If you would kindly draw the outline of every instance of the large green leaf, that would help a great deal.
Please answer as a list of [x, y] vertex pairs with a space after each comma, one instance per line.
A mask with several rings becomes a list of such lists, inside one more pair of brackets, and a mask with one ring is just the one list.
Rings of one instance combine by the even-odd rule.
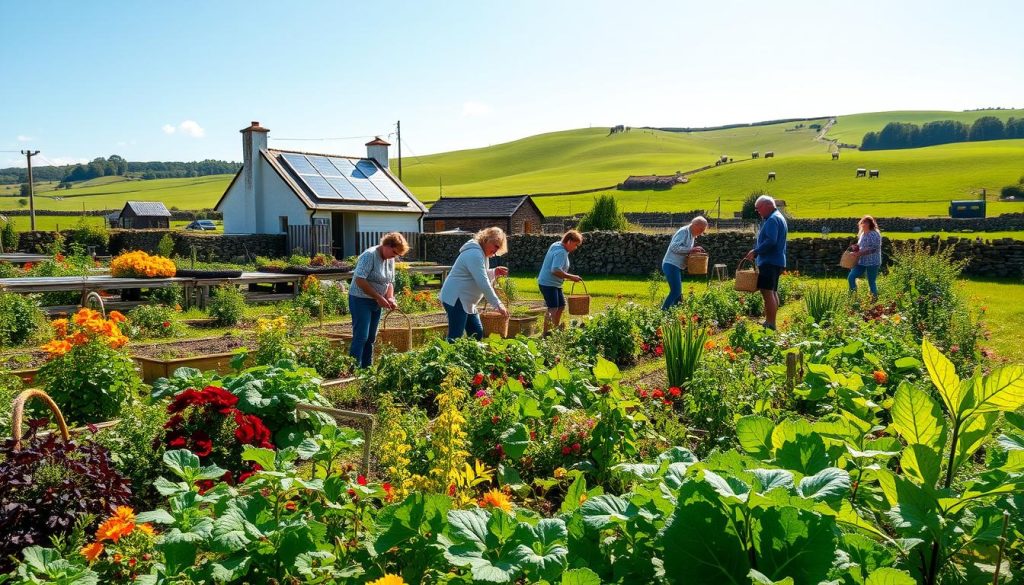
[[792, 472], [782, 469], [754, 469], [750, 472], [756, 477], [759, 484], [758, 492], [765, 493], [777, 488], [788, 490], [794, 487], [794, 478]]
[[1024, 366], [1002, 366], [981, 379], [975, 378], [972, 389], [972, 404], [977, 412], [1005, 411], [1012, 412], [1024, 406]]
[[771, 440], [774, 423], [766, 417], [760, 416], [743, 416], [736, 424], [736, 432], [738, 441], [746, 452], [760, 459], [767, 459], [771, 457], [771, 451], [772, 447]]
[[214, 520], [213, 533], [214, 543], [221, 552], [235, 552], [241, 550], [252, 542], [260, 540], [265, 536], [260, 530], [257, 525], [259, 514], [266, 506], [266, 500], [261, 499], [241, 499], [231, 501], [226, 511]]
[[829, 467], [811, 476], [807, 476], [799, 481], [798, 490], [801, 496], [819, 501], [835, 501], [844, 497], [848, 492], [851, 486], [851, 479], [847, 471], [834, 467]]
[[941, 510], [938, 502], [932, 493], [901, 476], [897, 476], [885, 470], [879, 470], [878, 474], [881, 488], [893, 506], [888, 513], [890, 519], [901, 536], [919, 537], [929, 540], [940, 532], [942, 523]]
[[212, 575], [215, 580], [219, 582], [230, 582], [239, 580], [246, 576], [252, 561], [252, 556], [244, 552], [217, 561], [212, 564]]
[[599, 575], [590, 569], [585, 567], [581, 568], [571, 569], [564, 572], [561, 579], [560, 585], [601, 585], [601, 580]]
[[618, 496], [607, 494], [588, 499], [581, 507], [580, 512], [587, 527], [598, 530], [604, 529], [613, 525], [623, 523], [630, 518], [636, 515], [636, 510], [632, 509], [628, 501]]
[[567, 514], [572, 512], [580, 507], [584, 496], [587, 492], [585, 475], [581, 473], [574, 480], [567, 491], [560, 508], [560, 513]]
[[865, 581], [865, 585], [915, 585], [916, 581], [910, 574], [904, 571], [889, 567], [883, 567], [872, 572]]
[[[791, 439], [787, 438], [776, 448], [775, 457], [775, 463], [784, 468], [800, 472], [805, 475], [812, 475], [830, 466], [832, 462], [828, 455], [823, 439], [818, 434], [806, 434], [800, 433]], [[778, 433], [779, 427], [775, 427]]]
[[598, 357], [598, 361], [593, 370], [595, 380], [599, 383], [611, 383], [621, 378], [621, 374], [617, 366], [612, 362], [602, 357]]
[[567, 530], [564, 522], [559, 519], [541, 519], [535, 527], [524, 523], [518, 524], [517, 539], [519, 543], [511, 553], [518, 563], [532, 571], [535, 575], [545, 579], [554, 579], [567, 566], [568, 550], [566, 546], [568, 537]]
[[893, 421], [891, 426], [910, 444], [924, 444], [936, 449], [941, 449], [944, 444], [944, 439], [946, 430], [944, 418], [940, 407], [926, 392], [908, 383], [904, 383], [899, 386], [893, 399], [893, 405], [891, 411]]
[[954, 460], [954, 468], [958, 468], [982, 446], [992, 432], [999, 417], [999, 412], [982, 412], [968, 417], [962, 424], [959, 438], [956, 447], [956, 454]]
[[487, 547], [489, 513], [484, 510], [476, 508], [465, 510], [451, 510], [447, 513], [449, 529], [453, 536], [464, 541], [478, 544], [482, 549]]
[[252, 461], [259, 465], [264, 471], [276, 471], [276, 452], [272, 449], [261, 448], [250, 446], [245, 446], [243, 450], [242, 457], [242, 461]]
[[961, 382], [952, 363], [936, 348], [925, 338], [922, 342], [922, 357], [928, 371], [931, 380], [937, 389], [951, 415], [957, 415], [961, 413], [961, 407], [964, 397], [964, 386]]
[[501, 547], [500, 536], [511, 535], [515, 530], [515, 521], [503, 511], [496, 511], [491, 514], [478, 508], [466, 510], [452, 510], [448, 512], [450, 532], [454, 542], [445, 552], [445, 558], [451, 563], [457, 566], [469, 566], [474, 580], [491, 583], [508, 583], [523, 569], [514, 557]]
[[748, 584], [747, 574], [751, 567], [735, 525], [718, 501], [718, 496], [707, 483], [691, 481], [684, 484], [680, 490], [676, 510], [670, 518], [660, 536], [660, 542], [666, 551], [664, 562], [665, 578], [671, 583], [681, 585], [717, 585], [725, 583], [738, 584]]
[[444, 529], [447, 523], [446, 517], [452, 501], [447, 496], [414, 493], [410, 495], [392, 511], [390, 526], [374, 541], [374, 550], [381, 552], [411, 540], [421, 534], [429, 532], [433, 534], [438, 534]]
[[515, 460], [523, 456], [530, 442], [530, 436], [529, 431], [525, 424], [519, 423], [503, 432], [500, 436], [500, 441], [503, 448], [508, 457]]
[[922, 485], [933, 487], [937, 484], [941, 469], [941, 459], [939, 453], [929, 446], [924, 444], [910, 444], [903, 452], [901, 458], [901, 466], [906, 476]]
[[753, 513], [758, 520], [755, 525], [754, 538], [757, 554], [757, 570], [774, 579], [792, 577], [795, 584], [817, 584], [826, 577], [834, 561], [839, 533], [837, 526], [832, 519], [811, 511], [792, 508], [758, 508]]
[[188, 450], [184, 449], [166, 451], [163, 456], [163, 462], [173, 473], [183, 480], [190, 481], [201, 465], [199, 458], [195, 454]]

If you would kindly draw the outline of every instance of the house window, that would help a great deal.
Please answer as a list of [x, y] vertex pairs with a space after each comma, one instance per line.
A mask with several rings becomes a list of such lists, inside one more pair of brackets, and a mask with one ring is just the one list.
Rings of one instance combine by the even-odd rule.
[[443, 220], [435, 220], [434, 223], [434, 231], [436, 232], [440, 232], [445, 231], [445, 221]]
[[281, 233], [288, 233], [288, 227], [289, 225], [287, 216], [279, 216], [279, 220], [280, 230]]

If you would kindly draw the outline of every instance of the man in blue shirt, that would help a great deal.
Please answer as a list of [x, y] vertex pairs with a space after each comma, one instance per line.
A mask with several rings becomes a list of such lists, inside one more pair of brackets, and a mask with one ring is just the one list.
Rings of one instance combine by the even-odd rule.
[[776, 315], [779, 304], [778, 289], [779, 278], [786, 266], [786, 245], [788, 233], [788, 226], [783, 216], [776, 207], [775, 201], [771, 196], [761, 195], [755, 202], [755, 210], [764, 220], [757, 238], [755, 247], [744, 257], [749, 260], [756, 258], [756, 264], [758, 269], [757, 286], [764, 300], [765, 310], [765, 319], [764, 326], [772, 330], [776, 330]]

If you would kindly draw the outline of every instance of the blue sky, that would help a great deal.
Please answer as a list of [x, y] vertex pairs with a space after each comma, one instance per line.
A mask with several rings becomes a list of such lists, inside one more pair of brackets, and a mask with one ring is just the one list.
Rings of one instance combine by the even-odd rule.
[[36, 164], [64, 163], [117, 153], [131, 160], [241, 159], [239, 130], [255, 119], [270, 129], [270, 146], [312, 151], [359, 154], [369, 136], [393, 132], [395, 120], [401, 120], [406, 155], [485, 146], [548, 131], [606, 125], [700, 126], [771, 119], [901, 109], [966, 109], [987, 106], [1024, 107], [1024, 48], [1018, 30], [1024, 11], [1017, 0], [972, 2], [933, 1], [785, 2], [687, 1], [537, 1], [357, 2], [236, 0], [155, 2], [0, 0], [0, 45], [4, 76], [0, 109], [0, 167], [25, 164], [19, 150], [30, 147], [44, 152]]

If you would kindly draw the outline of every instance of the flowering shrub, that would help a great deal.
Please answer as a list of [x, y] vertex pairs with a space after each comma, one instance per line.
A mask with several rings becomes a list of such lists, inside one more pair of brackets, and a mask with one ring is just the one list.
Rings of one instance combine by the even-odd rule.
[[[273, 448], [270, 431], [259, 417], [245, 414], [236, 407], [239, 398], [220, 387], [209, 386], [201, 390], [188, 389], [174, 397], [167, 409], [171, 417], [165, 425], [166, 433], [165, 443], [168, 449], [187, 449], [203, 460], [227, 469], [222, 478], [226, 481], [243, 481], [254, 469], [250, 466], [241, 466], [241, 453], [245, 445], [267, 448]], [[212, 484], [212, 480], [205, 480], [207, 488]]]
[[401, 310], [406, 313], [415, 313], [441, 309], [441, 304], [435, 293], [426, 290], [414, 292], [408, 287], [401, 290], [396, 299]]
[[95, 540], [79, 548], [79, 553], [94, 571], [98, 572], [106, 582], [126, 583], [135, 581], [137, 577], [148, 573], [154, 564], [152, 553], [154, 549], [155, 531], [150, 523], [138, 523], [133, 509], [127, 506], [118, 506], [115, 511], [100, 524], [95, 533]]
[[279, 316], [274, 318], [266, 318], [262, 317], [258, 319], [256, 328], [257, 336], [257, 347], [252, 356], [256, 364], [269, 365], [274, 364], [281, 360], [295, 359], [296, 347], [292, 342], [291, 329], [288, 317], [284, 316]]
[[176, 272], [176, 266], [170, 259], [159, 256], [152, 256], [142, 251], [134, 251], [122, 254], [112, 260], [110, 267], [112, 276], [127, 278], [154, 278], [173, 277]]
[[0, 448], [0, 563], [0, 575], [11, 568], [8, 559], [23, 548], [32, 545], [49, 545], [50, 537], [70, 534], [79, 516], [89, 514], [98, 515], [110, 512], [115, 506], [128, 504], [132, 496], [128, 481], [115, 468], [106, 449], [93, 443], [65, 442], [57, 432], [36, 438], [36, 432], [45, 424], [45, 420], [30, 421], [28, 437], [23, 440], [21, 449], [15, 453], [13, 439], [7, 439]]
[[293, 301], [295, 306], [302, 309], [312, 318], [347, 315], [349, 311], [347, 292], [344, 283], [336, 282], [323, 283], [313, 275], [309, 275], [302, 281], [301, 292]]
[[45, 322], [45, 317], [35, 299], [25, 295], [10, 293], [0, 293], [0, 347], [5, 346], [19, 345], [27, 342], [41, 330]]
[[212, 297], [208, 305], [207, 312], [211, 317], [217, 320], [217, 324], [223, 326], [233, 326], [240, 321], [245, 312], [246, 304], [244, 295], [234, 285], [222, 285], [213, 290]]
[[129, 312], [127, 321], [124, 328], [128, 335], [134, 338], [163, 338], [180, 336], [183, 332], [183, 326], [180, 321], [179, 314], [174, 308], [162, 305], [147, 305], [137, 306]]
[[114, 310], [106, 320], [99, 312], [83, 307], [69, 320], [59, 319], [52, 322], [55, 338], [41, 347], [48, 355], [48, 361], [40, 368], [37, 378], [47, 392], [61, 407], [67, 419], [74, 422], [98, 422], [115, 418], [121, 409], [132, 397], [141, 384], [132, 359], [122, 348], [128, 340], [118, 326], [126, 321], [126, 317]]
[[607, 308], [606, 312], [588, 317], [584, 324], [580, 342], [583, 346], [613, 362], [620, 365], [633, 364], [640, 354], [643, 341], [634, 314], [641, 309], [633, 303], [617, 303]]

